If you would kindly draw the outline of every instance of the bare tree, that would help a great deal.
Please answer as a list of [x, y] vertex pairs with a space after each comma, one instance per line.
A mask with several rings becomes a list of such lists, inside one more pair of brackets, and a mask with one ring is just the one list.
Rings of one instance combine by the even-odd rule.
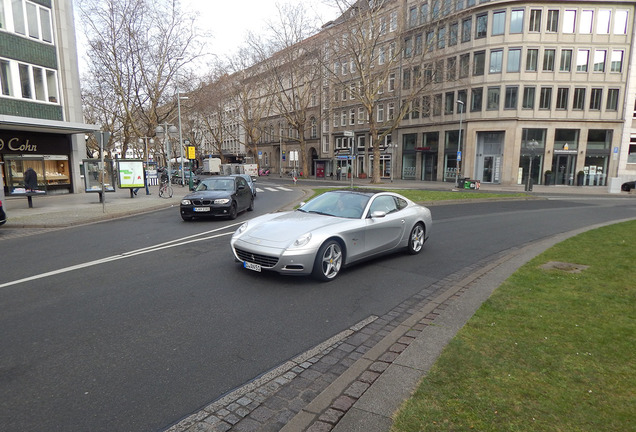
[[321, 48], [317, 38], [310, 37], [318, 31], [315, 25], [308, 15], [302, 4], [278, 6], [278, 21], [268, 23], [269, 35], [268, 43], [262, 44], [260, 38], [252, 37], [249, 41], [250, 45], [260, 56], [260, 65], [266, 74], [267, 82], [267, 91], [272, 102], [272, 115], [282, 117], [293, 132], [285, 138], [289, 141], [297, 143], [300, 149], [300, 163], [302, 174], [306, 177], [310, 173], [306, 141], [306, 134], [310, 114], [318, 109], [315, 102], [320, 91], [322, 76], [319, 58], [321, 54]]
[[[175, 117], [176, 103], [176, 78], [179, 68], [185, 67], [200, 55], [201, 46], [195, 32], [194, 17], [181, 12], [179, 2], [175, 0], [79, 0], [79, 16], [88, 32], [88, 45], [89, 69], [83, 77], [85, 100], [92, 101], [93, 108], [91, 114], [94, 121], [103, 123], [111, 130], [112, 140], [121, 143], [124, 154], [129, 145], [137, 145], [138, 137], [154, 135], [155, 126]], [[100, 97], [103, 101], [103, 107], [98, 107]]]
[[[328, 62], [324, 63], [325, 73], [330, 83], [331, 103], [334, 109], [350, 109], [359, 117], [361, 108], [371, 141], [373, 161], [372, 182], [379, 183], [381, 178], [380, 161], [384, 141], [400, 124], [406, 114], [413, 111], [420, 112], [427, 109], [421, 102], [424, 94], [440, 83], [445, 71], [444, 62], [434, 58], [433, 48], [425, 45], [422, 38], [409, 33], [409, 26], [405, 21], [405, 3], [395, 0], [335, 0], [343, 15], [325, 30], [329, 44]], [[440, 19], [441, 15], [430, 19]]]

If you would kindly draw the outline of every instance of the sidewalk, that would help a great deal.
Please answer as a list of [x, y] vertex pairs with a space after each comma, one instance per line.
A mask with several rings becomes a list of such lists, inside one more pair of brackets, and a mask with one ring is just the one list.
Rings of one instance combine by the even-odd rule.
[[32, 199], [33, 207], [29, 209], [26, 197], [8, 196], [3, 200], [3, 206], [8, 218], [4, 228], [54, 228], [94, 222], [122, 217], [175, 206], [179, 205], [181, 198], [189, 192], [188, 188], [175, 185], [173, 197], [168, 199], [160, 198], [158, 194], [158, 186], [149, 186], [150, 195], [146, 195], [145, 189], [141, 188], [131, 199], [130, 189], [118, 189], [114, 192], [105, 193], [105, 204], [100, 203], [98, 193], [82, 193], [36, 196]]
[[[410, 395], [446, 345], [497, 287], [524, 263], [553, 245], [580, 232], [576, 231], [549, 238], [487, 259], [448, 277], [400, 304], [383, 316], [371, 317], [227, 394], [168, 428], [168, 432], [235, 431], [330, 432], [388, 432], [392, 423], [392, 415]], [[175, 186], [172, 199], [158, 198], [158, 186], [153, 186], [148, 196], [142, 188], [132, 199], [128, 189], [105, 194], [106, 204], [100, 203], [98, 194], [83, 193], [34, 197], [33, 208], [29, 208], [26, 198], [6, 197], [3, 201], [9, 219], [3, 228], [54, 228], [111, 219], [180, 205], [181, 198], [189, 192], [187, 187]], [[631, 199], [636, 195], [608, 193], [605, 187], [536, 186], [529, 194], [535, 197], [564, 196], [594, 196]], [[401, 181], [372, 185], [369, 180], [356, 180], [353, 185], [386, 189], [452, 190], [453, 185], [448, 183]], [[313, 187], [349, 186], [351, 181], [300, 180], [297, 187], [308, 191]], [[524, 186], [483, 185], [478, 193], [524, 193]], [[290, 202], [286, 208], [297, 202]]]

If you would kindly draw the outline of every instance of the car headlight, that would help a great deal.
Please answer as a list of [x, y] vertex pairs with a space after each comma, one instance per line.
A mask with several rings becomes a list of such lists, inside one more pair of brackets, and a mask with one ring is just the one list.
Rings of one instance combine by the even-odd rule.
[[312, 236], [311, 233], [307, 233], [297, 238], [293, 244], [294, 247], [301, 247], [305, 245], [310, 241]]
[[181, 201], [181, 205], [190, 205], [192, 204], [190, 200], [186, 199], [184, 199]]
[[247, 230], [248, 224], [249, 223], [245, 222], [237, 229], [233, 235], [233, 237], [239, 236], [241, 234]]
[[226, 204], [230, 202], [230, 199], [226, 198], [222, 198], [224, 199], [218, 199], [214, 200], [214, 204], [219, 205], [221, 205]]

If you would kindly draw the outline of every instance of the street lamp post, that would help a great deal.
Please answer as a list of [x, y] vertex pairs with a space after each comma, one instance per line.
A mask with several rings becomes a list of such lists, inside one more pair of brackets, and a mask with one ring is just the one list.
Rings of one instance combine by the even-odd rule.
[[149, 148], [148, 143], [153, 144], [154, 140], [150, 137], [147, 137], [143, 136], [145, 137], [140, 137], [138, 141], [140, 144], [144, 144], [145, 154], [146, 164], [150, 163], [149, 162]]
[[456, 179], [455, 188], [459, 187], [459, 179], [461, 163], [462, 153], [462, 126], [464, 107], [465, 105], [463, 101], [457, 100], [457, 104], [461, 107], [460, 114], [459, 128], [458, 141], [457, 164], [456, 171]]
[[529, 167], [527, 179], [526, 184], [525, 191], [533, 191], [532, 170], [533, 160], [534, 156], [538, 143], [534, 138], [527, 144], [529, 151]]
[[167, 157], [167, 162], [168, 182], [170, 185], [171, 181], [171, 156], [170, 137], [175, 135], [178, 131], [176, 127], [167, 123], [156, 126], [155, 131], [156, 135], [159, 139], [163, 138], [166, 145]]

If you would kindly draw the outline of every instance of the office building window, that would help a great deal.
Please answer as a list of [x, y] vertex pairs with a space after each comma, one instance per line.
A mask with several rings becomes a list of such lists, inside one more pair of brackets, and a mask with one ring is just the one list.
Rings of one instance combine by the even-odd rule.
[[547, 23], [546, 30], [549, 32], [555, 33], [558, 31], [559, 15], [559, 10], [548, 10], [547, 19]]
[[449, 46], [453, 46], [457, 45], [458, 40], [458, 36], [459, 26], [457, 22], [450, 24], [449, 31]]
[[552, 88], [550, 87], [542, 87], [540, 91], [540, 94], [539, 109], [550, 109], [551, 107]]
[[594, 55], [594, 60], [593, 71], [596, 72], [605, 72], [606, 51], [604, 50], [595, 50]]
[[553, 49], [545, 49], [544, 52], [543, 67], [543, 71], [554, 71], [555, 57], [555, 50]]
[[519, 10], [514, 10], [511, 12], [510, 27], [509, 32], [512, 34], [521, 33], [523, 32], [523, 28], [524, 10], [523, 9]]
[[447, 92], [445, 95], [445, 108], [444, 110], [445, 114], [453, 114], [454, 110], [455, 101], [455, 97], [454, 92]]
[[521, 48], [512, 48], [508, 50], [507, 67], [507, 72], [520, 72], [521, 52]]
[[608, 89], [608, 92], [606, 104], [606, 110], [611, 111], [617, 111], [618, 109], [619, 89]]
[[446, 81], [450, 82], [454, 81], [456, 79], [457, 59], [456, 57], [449, 57], [447, 60], [446, 77]]
[[524, 91], [522, 104], [522, 108], [527, 109], [534, 109], [536, 88], [534, 87], [524, 87]]
[[587, 72], [588, 70], [589, 54], [589, 50], [579, 50], [577, 54], [577, 67], [576, 71], [579, 72]]
[[600, 110], [601, 108], [601, 102], [603, 99], [603, 89], [595, 88], [590, 92], [590, 109], [593, 110]]
[[492, 36], [500, 35], [504, 34], [505, 27], [506, 13], [505, 11], [498, 11], [493, 13], [492, 32]]
[[485, 65], [485, 54], [484, 50], [479, 52], [475, 52], [474, 54], [473, 61], [473, 75], [477, 76], [484, 75]]
[[2, 94], [6, 96], [11, 96], [13, 95], [11, 75], [10, 68], [10, 63], [5, 60], [0, 60], [0, 83]]
[[437, 116], [441, 115], [442, 101], [442, 94], [435, 94], [433, 98], [433, 116]]
[[538, 49], [528, 49], [527, 51], [526, 62], [526, 71], [532, 71], [536, 72], [537, 71], [538, 59]]
[[462, 78], [466, 78], [469, 76], [470, 66], [470, 54], [462, 54], [460, 56], [459, 73], [459, 77]]
[[611, 55], [611, 59], [610, 72], [622, 72], [623, 55], [623, 51], [621, 50], [613, 50]]
[[442, 49], [445, 48], [446, 40], [446, 27], [440, 27], [438, 30], [438, 49]]
[[597, 16], [597, 23], [596, 34], [609, 34], [610, 30], [610, 25], [611, 11], [607, 10], [599, 10]]
[[617, 10], [614, 15], [614, 21], [613, 34], [622, 35], [627, 34], [627, 27], [628, 11], [624, 10]]
[[483, 38], [487, 36], [488, 18], [488, 14], [481, 14], [476, 17], [476, 24], [475, 39], [478, 39]]
[[561, 110], [567, 110], [568, 108], [568, 104], [569, 88], [558, 88], [557, 92], [556, 109]]
[[579, 26], [579, 34], [592, 34], [592, 27], [594, 11], [590, 10], [581, 10], [581, 16]]
[[575, 88], [574, 90], [573, 103], [572, 109], [575, 110], [583, 110], [585, 105], [585, 95], [586, 89], [584, 88]]
[[564, 15], [563, 27], [562, 29], [563, 33], [570, 34], [574, 33], [575, 29], [576, 19], [576, 10], [565, 10]]
[[489, 73], [502, 73], [503, 50], [492, 50], [490, 54], [490, 62]]
[[507, 86], [505, 90], [505, 94], [504, 109], [517, 109], [518, 91], [518, 86]]
[[483, 92], [483, 88], [474, 88], [472, 89], [471, 90], [471, 111], [475, 112], [476, 111], [481, 111], [482, 109]]
[[529, 32], [540, 32], [541, 30], [541, 18], [542, 10], [538, 9], [532, 9], [530, 12], [529, 29], [528, 27]]
[[463, 42], [467, 42], [471, 40], [472, 28], [472, 18], [467, 18], [462, 21], [462, 30], [461, 41]]
[[488, 88], [487, 99], [487, 110], [498, 110], [499, 108], [500, 96], [500, 87], [490, 87]]
[[591, 91], [590, 103], [589, 108], [591, 110], [600, 110], [601, 108], [602, 96], [602, 89], [600, 88], [592, 88]]
[[570, 72], [571, 70], [572, 54], [572, 50], [570, 49], [563, 49], [561, 51], [560, 66], [559, 70], [562, 72]]

